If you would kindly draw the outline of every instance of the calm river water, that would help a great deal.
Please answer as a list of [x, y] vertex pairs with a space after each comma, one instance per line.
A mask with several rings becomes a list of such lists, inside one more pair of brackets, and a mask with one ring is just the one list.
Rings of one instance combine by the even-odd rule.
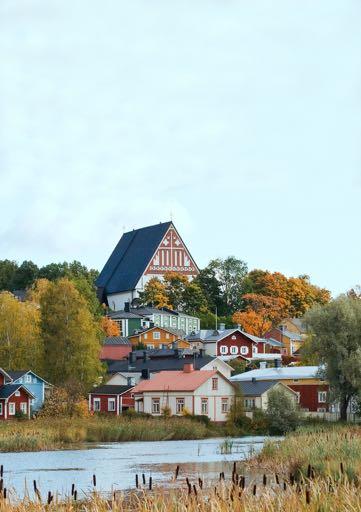
[[233, 461], [240, 461], [260, 451], [266, 438], [262, 436], [235, 438], [231, 440], [232, 448], [230, 453], [222, 453], [223, 438], [179, 441], [112, 443], [89, 446], [85, 449], [39, 452], [0, 453], [0, 462], [4, 467], [4, 485], [21, 498], [27, 487], [32, 495], [32, 481], [36, 480], [43, 496], [50, 490], [65, 495], [70, 493], [71, 485], [75, 483], [79, 496], [90, 491], [92, 487], [92, 475], [97, 474], [97, 489], [103, 492], [133, 488], [135, 484], [135, 475], [145, 473], [147, 480], [151, 475], [154, 485], [165, 485], [169, 484], [177, 464], [181, 465], [179, 478], [189, 477], [193, 479], [199, 476], [207, 480], [218, 477], [220, 471], [231, 472]]

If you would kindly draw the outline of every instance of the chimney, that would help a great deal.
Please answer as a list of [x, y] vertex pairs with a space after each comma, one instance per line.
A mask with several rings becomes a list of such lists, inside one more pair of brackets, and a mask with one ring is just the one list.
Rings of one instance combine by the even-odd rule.
[[129, 313], [130, 311], [130, 301], [129, 303], [128, 301], [124, 303], [124, 312], [125, 312]]
[[225, 329], [225, 323], [220, 323], [219, 326], [218, 330], [220, 331], [224, 331]]
[[183, 372], [186, 373], [192, 373], [194, 371], [194, 367], [192, 363], [185, 363], [183, 368]]
[[131, 351], [128, 356], [129, 362], [129, 364], [135, 363], [136, 361], [136, 356], [135, 352]]
[[259, 367], [261, 369], [266, 369], [267, 367], [267, 362], [263, 361], [261, 361]]
[[149, 368], [143, 368], [141, 372], [141, 378], [144, 380], [149, 380], [150, 378], [150, 372]]
[[127, 379], [127, 385], [130, 386], [134, 386], [135, 384], [135, 378], [133, 377], [128, 376]]
[[281, 367], [281, 363], [280, 358], [279, 360], [278, 358], [274, 360], [274, 364], [275, 368], [279, 368]]

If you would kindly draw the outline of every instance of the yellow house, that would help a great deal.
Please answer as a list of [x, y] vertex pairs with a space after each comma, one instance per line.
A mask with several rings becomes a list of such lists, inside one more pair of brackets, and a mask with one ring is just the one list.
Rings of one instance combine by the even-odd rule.
[[302, 335], [296, 332], [286, 330], [284, 325], [281, 325], [280, 328], [273, 328], [266, 333], [265, 337], [271, 339], [275, 340], [283, 344], [283, 346], [281, 349], [281, 354], [287, 356], [291, 356], [300, 349], [303, 343], [304, 339]]
[[191, 344], [187, 341], [183, 339], [184, 332], [173, 329], [156, 326], [155, 326], [142, 330], [131, 336], [128, 337], [133, 347], [143, 344], [147, 349], [172, 348], [173, 343], [177, 343], [177, 348], [183, 349], [187, 349], [191, 348]]

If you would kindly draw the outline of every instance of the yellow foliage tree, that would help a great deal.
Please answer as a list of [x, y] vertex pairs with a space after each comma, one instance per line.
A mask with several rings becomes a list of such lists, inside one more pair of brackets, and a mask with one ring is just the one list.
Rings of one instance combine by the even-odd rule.
[[105, 317], [101, 317], [100, 324], [103, 331], [104, 331], [105, 335], [109, 337], [114, 336], [119, 336], [120, 334], [120, 329], [118, 323], [114, 321], [108, 317], [104, 316]]
[[149, 280], [144, 287], [144, 291], [140, 293], [140, 299], [141, 303], [146, 305], [151, 304], [155, 307], [161, 308], [163, 307], [167, 307], [171, 308], [172, 306], [169, 300], [165, 284], [157, 278], [155, 277]]
[[0, 292], [0, 361], [1, 366], [9, 370], [31, 369], [36, 372], [42, 373], [43, 351], [43, 347], [40, 334], [40, 316], [39, 309], [34, 303], [26, 302], [20, 302], [9, 292]]

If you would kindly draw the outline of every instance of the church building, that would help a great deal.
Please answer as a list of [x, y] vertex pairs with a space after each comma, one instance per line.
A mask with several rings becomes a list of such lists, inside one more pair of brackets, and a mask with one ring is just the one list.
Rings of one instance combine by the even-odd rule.
[[132, 304], [149, 280], [154, 277], [162, 278], [165, 272], [174, 271], [186, 275], [190, 280], [199, 274], [199, 270], [180, 236], [172, 222], [166, 222], [124, 233], [101, 272], [96, 282], [100, 300], [107, 303], [112, 310], [123, 310], [126, 303]]

